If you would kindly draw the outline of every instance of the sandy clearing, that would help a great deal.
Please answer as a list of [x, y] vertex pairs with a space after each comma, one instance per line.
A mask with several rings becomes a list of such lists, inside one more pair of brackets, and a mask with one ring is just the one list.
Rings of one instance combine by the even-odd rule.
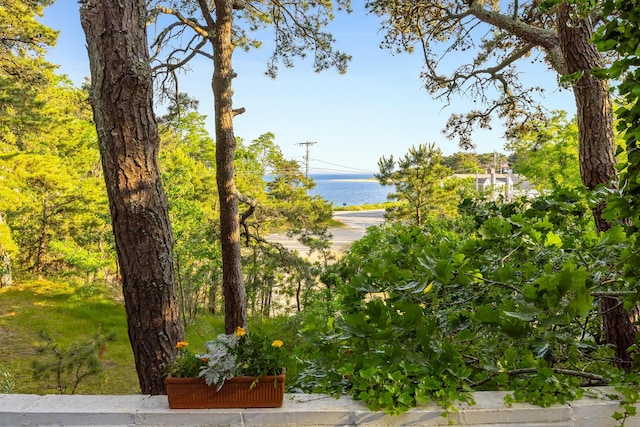
[[[338, 211], [334, 213], [334, 219], [343, 223], [346, 226], [338, 228], [329, 228], [328, 231], [332, 236], [332, 250], [336, 252], [343, 252], [352, 242], [361, 238], [365, 233], [367, 228], [371, 226], [382, 224], [383, 222], [384, 209], [377, 209], [373, 210], [353, 211]], [[284, 245], [287, 249], [296, 250], [303, 255], [308, 249], [294, 238], [290, 238], [283, 234], [272, 234], [267, 236], [267, 240]]]

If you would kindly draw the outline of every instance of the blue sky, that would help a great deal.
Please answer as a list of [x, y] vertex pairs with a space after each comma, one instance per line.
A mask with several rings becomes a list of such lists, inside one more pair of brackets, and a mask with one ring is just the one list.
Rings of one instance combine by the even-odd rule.
[[[432, 98], [423, 87], [419, 75], [423, 65], [422, 58], [415, 54], [392, 55], [378, 46], [383, 36], [379, 31], [379, 18], [365, 13], [361, 2], [355, 0], [352, 14], [338, 14], [330, 29], [337, 41], [337, 47], [353, 56], [346, 75], [339, 75], [334, 69], [315, 74], [309, 61], [299, 60], [293, 69], [281, 69], [276, 80], [265, 76], [266, 62], [270, 54], [268, 39], [260, 49], [247, 52], [237, 51], [234, 55], [234, 68], [239, 76], [234, 81], [234, 108], [244, 107], [247, 111], [234, 119], [235, 134], [248, 142], [266, 132], [272, 132], [285, 157], [303, 162], [305, 147], [298, 144], [309, 141], [316, 143], [310, 147], [310, 172], [377, 172], [377, 160], [383, 156], [402, 157], [412, 145], [435, 142], [445, 155], [460, 151], [455, 141], [448, 140], [441, 132], [450, 114], [465, 112], [473, 103], [470, 98], [453, 99], [450, 105]], [[60, 32], [57, 45], [48, 54], [49, 61], [60, 65], [60, 73], [66, 74], [78, 85], [90, 74], [83, 32], [80, 25], [77, 0], [58, 0], [55, 4], [46, 9], [43, 22]], [[212, 64], [203, 58], [191, 65], [192, 70], [182, 76], [179, 89], [200, 100], [200, 112], [208, 116], [209, 131], [213, 135], [213, 101], [210, 87]], [[564, 109], [572, 117], [575, 113], [572, 92], [555, 90], [555, 74], [539, 66], [523, 74], [523, 78], [541, 81], [549, 88], [544, 102], [548, 109]], [[475, 131], [473, 138], [478, 153], [504, 151], [503, 130], [498, 124], [493, 131]]]

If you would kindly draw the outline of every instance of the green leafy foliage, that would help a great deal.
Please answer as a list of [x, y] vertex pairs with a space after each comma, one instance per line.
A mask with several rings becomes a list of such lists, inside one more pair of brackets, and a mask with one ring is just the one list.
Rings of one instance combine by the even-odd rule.
[[202, 308], [215, 311], [216, 295], [220, 289], [219, 279], [221, 272], [220, 250], [217, 235], [219, 217], [216, 203], [218, 196], [215, 178], [215, 145], [205, 128], [205, 116], [189, 110], [178, 114], [163, 116], [160, 121], [160, 129], [163, 146], [159, 156], [162, 180], [168, 198], [170, 202], [169, 213], [176, 243], [174, 247], [176, 286], [182, 320], [185, 325], [193, 322]]
[[[106, 267], [114, 267], [110, 251], [113, 247], [110, 230], [106, 194], [102, 179], [96, 139], [84, 91], [74, 88], [66, 78], [52, 76], [38, 88], [38, 96], [45, 100], [39, 111], [49, 117], [46, 121], [34, 123], [15, 134], [15, 144], [3, 144], [0, 140], [0, 211], [11, 233], [11, 238], [18, 250], [11, 254], [14, 275], [19, 278], [31, 272], [50, 274], [76, 274], [85, 279], [90, 274], [108, 275]], [[93, 259], [91, 268], [76, 257], [83, 252], [85, 261]], [[63, 251], [60, 242], [64, 242], [69, 250]]]
[[43, 59], [47, 48], [55, 45], [57, 32], [39, 22], [38, 17], [42, 16], [44, 8], [53, 2], [50, 0], [5, 0], [0, 5], [0, 148], [5, 144], [21, 146], [21, 134], [50, 120], [45, 110], [46, 99], [40, 92], [41, 87], [48, 85], [53, 73], [54, 66]]
[[7, 253], [13, 255], [18, 252], [18, 248], [13, 240], [9, 226], [5, 223], [3, 219], [0, 219], [0, 254], [4, 254]]
[[174, 377], [181, 378], [186, 378], [190, 377], [194, 378], [198, 376], [203, 368], [205, 368], [207, 364], [206, 359], [199, 357], [188, 349], [188, 342], [184, 341], [179, 341], [176, 346], [178, 350], [178, 355], [173, 361], [168, 370], [168, 374]]
[[11, 257], [17, 255], [18, 249], [13, 240], [9, 226], [4, 221], [0, 213], [0, 287], [11, 284], [12, 280], [11, 267]]
[[549, 190], [560, 186], [582, 188], [579, 166], [578, 141], [578, 128], [576, 119], [568, 120], [564, 111], [555, 111], [551, 117], [531, 123], [530, 127], [524, 128], [510, 135], [509, 141], [505, 148], [511, 152], [510, 160], [512, 160], [514, 173], [523, 174], [539, 190]]
[[[617, 52], [620, 56], [603, 74], [620, 82], [617, 89], [623, 100], [622, 105], [615, 111], [618, 119], [617, 130], [624, 139], [623, 147], [618, 151], [626, 153], [626, 163], [621, 166], [620, 187], [622, 191], [612, 195], [609, 201], [606, 216], [611, 221], [623, 219], [626, 221], [628, 235], [636, 235], [640, 229], [640, 217], [638, 210], [640, 183], [640, 154], [638, 143], [640, 132], [638, 125], [640, 117], [640, 74], [637, 47], [639, 34], [638, 25], [640, 18], [637, 1], [608, 0], [604, 2], [604, 15], [610, 19], [596, 34], [597, 44], [600, 50]], [[625, 273], [627, 279], [635, 283], [635, 289], [639, 291], [636, 271], [636, 267], [640, 261], [640, 241], [636, 238], [633, 250], [627, 253]]]
[[599, 236], [595, 235], [589, 209], [583, 195], [575, 190], [561, 190], [533, 200], [518, 200], [508, 205], [468, 201], [461, 206], [466, 218], [455, 222], [431, 223], [421, 227], [398, 225], [370, 228], [366, 236], [355, 243], [334, 270], [339, 276], [339, 305], [330, 322], [313, 327], [308, 325], [302, 334], [309, 340], [309, 359], [298, 384], [301, 389], [334, 393], [346, 392], [365, 402], [370, 408], [396, 414], [423, 402], [434, 402], [448, 409], [455, 401], [469, 401], [470, 390], [510, 390], [509, 400], [531, 402], [544, 406], [579, 398], [583, 392], [581, 386], [589, 384], [608, 384], [620, 381], [624, 374], [611, 366], [613, 352], [603, 341], [601, 320], [597, 312], [594, 291], [607, 289], [605, 284], [623, 284], [620, 270], [610, 267], [630, 243], [617, 227]]
[[[637, 1], [605, 0], [603, 4], [603, 17], [609, 21], [595, 34], [596, 44], [601, 51], [612, 51], [618, 54], [618, 58], [605, 70], [599, 70], [600, 77], [613, 79], [619, 82], [617, 89], [622, 99], [622, 106], [616, 110], [617, 121], [617, 130], [624, 139], [624, 143], [618, 152], [626, 154], [626, 162], [619, 168], [622, 172], [620, 177], [621, 191], [610, 196], [605, 217], [611, 221], [623, 220], [632, 245], [623, 252], [623, 270], [625, 279], [630, 282], [635, 293], [626, 299], [625, 308], [630, 309], [640, 302], [640, 281], [638, 280], [637, 267], [640, 263], [640, 240], [638, 236], [640, 228], [640, 154], [638, 142], [640, 138], [640, 60], [638, 54], [638, 40], [640, 36], [640, 9]], [[623, 411], [613, 416], [623, 424], [627, 417], [636, 415], [635, 403], [639, 401], [636, 378], [635, 385], [622, 388], [625, 398], [621, 406]], [[638, 350], [637, 345], [632, 347], [636, 355]], [[634, 358], [634, 367], [637, 368], [637, 358]]]
[[288, 354], [283, 341], [279, 339], [273, 339], [257, 329], [244, 336], [240, 337], [240, 341], [236, 351], [236, 355], [238, 362], [237, 375], [253, 376], [276, 375], [282, 374], [287, 364]]

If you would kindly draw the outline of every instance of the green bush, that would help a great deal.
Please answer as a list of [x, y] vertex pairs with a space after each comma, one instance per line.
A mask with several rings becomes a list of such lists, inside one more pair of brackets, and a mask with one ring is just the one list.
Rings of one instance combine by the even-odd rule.
[[616, 264], [630, 243], [619, 226], [599, 236], [595, 234], [585, 196], [573, 190], [561, 190], [534, 200], [521, 200], [508, 204], [466, 202], [462, 207], [466, 215], [460, 222], [433, 222], [421, 228], [401, 225], [372, 228], [333, 269], [340, 278], [335, 310], [326, 322], [316, 318], [305, 324], [302, 334], [307, 340], [298, 353], [308, 352], [303, 369], [295, 379], [297, 388], [305, 391], [337, 393], [345, 392], [365, 402], [369, 408], [398, 414], [420, 403], [434, 402], [448, 409], [456, 401], [469, 401], [471, 390], [511, 390], [508, 401], [527, 401], [544, 406], [581, 397], [584, 385], [620, 383], [627, 374], [612, 366], [614, 352], [603, 340], [603, 327], [594, 293], [601, 291], [622, 291], [626, 285]]

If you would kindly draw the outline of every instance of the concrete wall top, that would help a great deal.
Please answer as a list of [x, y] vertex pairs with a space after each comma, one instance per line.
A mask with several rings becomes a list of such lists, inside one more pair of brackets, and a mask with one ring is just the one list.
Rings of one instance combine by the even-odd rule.
[[[282, 408], [266, 409], [215, 409], [187, 410], [169, 409], [166, 396], [124, 395], [38, 395], [0, 394], [0, 426], [314, 426], [436, 426], [499, 427], [516, 426], [539, 427], [546, 426], [561, 427], [611, 427], [620, 425], [610, 416], [620, 410], [618, 401], [589, 397], [544, 409], [534, 405], [518, 403], [508, 407], [504, 403], [505, 392], [478, 392], [473, 394], [476, 405], [459, 404], [456, 411], [443, 415], [443, 409], [435, 405], [420, 406], [398, 416], [369, 411], [362, 403], [347, 397], [333, 398], [325, 395], [311, 394], [286, 394]], [[625, 427], [640, 427], [640, 418], [635, 417], [626, 421]], [[600, 388], [594, 391], [604, 397], [611, 389]]]

